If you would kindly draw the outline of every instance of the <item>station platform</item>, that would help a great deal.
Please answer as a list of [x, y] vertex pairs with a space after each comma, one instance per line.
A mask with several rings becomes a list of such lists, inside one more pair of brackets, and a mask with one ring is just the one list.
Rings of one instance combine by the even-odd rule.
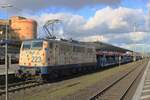
[[149, 61], [144, 73], [141, 79], [137, 89], [132, 99], [133, 100], [150, 100], [150, 61]]
[[[9, 67], [8, 72], [8, 74], [14, 74], [16, 69], [17, 69], [18, 64], [13, 64]], [[4, 75], [5, 73], [5, 65], [0, 65], [0, 75]]]

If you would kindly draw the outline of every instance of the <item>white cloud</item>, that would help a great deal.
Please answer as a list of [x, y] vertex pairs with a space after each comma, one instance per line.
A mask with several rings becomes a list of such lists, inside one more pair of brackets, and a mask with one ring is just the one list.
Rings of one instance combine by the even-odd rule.
[[149, 52], [150, 52], [149, 49], [150, 51], [150, 45], [146, 43], [141, 43], [143, 44], [139, 43], [133, 43], [129, 44], [123, 44], [119, 46], [130, 50], [132, 50], [138, 52], [144, 52], [142, 53]]
[[122, 40], [123, 41], [124, 40], [130, 42], [128, 41], [133, 42], [139, 42], [145, 39], [145, 38], [150, 36], [150, 34], [147, 32], [143, 32], [137, 31], [139, 32], [135, 32], [123, 33], [115, 35], [113, 34], [108, 34], [107, 37], [112, 38], [113, 36], [113, 40], [120, 40], [118, 41]]
[[144, 20], [144, 14], [142, 10], [140, 9], [133, 9], [121, 7], [115, 9], [108, 7], [101, 9], [96, 12], [94, 16], [90, 18], [87, 22], [84, 27], [85, 31], [87, 29], [92, 29], [97, 32], [98, 31], [100, 31], [106, 33], [125, 33], [130, 31], [133, 30], [133, 25], [136, 23], [140, 23], [140, 24], [144, 22], [145, 18]]
[[[82, 16], [69, 13], [42, 13], [41, 15], [37, 16], [28, 15], [28, 17], [32, 18], [38, 21], [40, 27], [41, 26], [48, 20], [51, 19], [58, 19], [62, 20], [64, 27], [64, 36], [69, 37], [76, 38], [83, 37], [87, 36], [96, 35], [116, 34], [120, 35], [124, 33], [129, 33], [133, 31], [133, 26], [135, 23], [136, 22], [137, 24], [140, 23], [144, 24], [145, 16], [142, 10], [140, 9], [133, 9], [121, 7], [113, 9], [114, 8], [107, 7], [96, 11], [94, 16], [93, 16], [88, 20], [87, 20]], [[144, 28], [144, 25], [143, 26]], [[102, 34], [99, 34], [100, 33]]]
[[116, 5], [120, 3], [122, 1], [120, 0], [1, 0], [1, 4], [8, 4], [8, 3], [18, 7], [19, 8], [23, 9], [21, 10], [30, 11], [37, 11], [51, 7], [61, 7], [72, 8], [76, 8], [76, 9], [88, 6], [98, 5], [103, 4], [112, 5]]
[[148, 3], [146, 4], [148, 5], [146, 5], [149, 10], [150, 8], [150, 2]]
[[[30, 18], [31, 18], [35, 19], [38, 23], [39, 27], [39, 33], [43, 33], [41, 34], [45, 35], [42, 30], [42, 26], [44, 25], [46, 21], [53, 19], [59, 19], [61, 20], [61, 24], [64, 30], [64, 32], [60, 34], [68, 38], [77, 37], [83, 35], [79, 32], [81, 32], [81, 28], [85, 23], [86, 22], [84, 18], [82, 16], [70, 14], [68, 13], [58, 13], [54, 14], [50, 13], [45, 13], [43, 14], [42, 14], [39, 16], [25, 15], [28, 16]], [[56, 34], [55, 34], [56, 36], [58, 35]]]
[[[110, 5], [117, 5], [123, 0], [70, 0], [37, 0], [1, 0], [1, 4], [11, 4], [23, 10], [21, 12], [15, 9], [16, 8], [8, 9], [8, 14], [12, 12], [12, 13], [16, 15], [16, 14], [20, 13], [30, 18], [31, 18], [35, 19], [38, 23], [39, 27], [38, 28], [38, 33], [41, 33], [37, 36], [43, 36], [47, 35], [42, 31], [41, 27], [47, 20], [54, 19], [58, 19], [62, 20], [63, 24], [64, 31], [60, 30], [59, 30], [57, 35], [58, 37], [78, 39], [88, 41], [93, 41], [98, 40], [110, 43], [116, 43], [118, 44], [122, 42], [126, 44], [130, 44], [134, 42], [141, 42], [146, 37], [150, 36], [150, 34], [149, 34], [144, 31], [150, 30], [150, 14], [147, 15], [142, 9], [137, 9], [122, 7], [114, 6], [119, 8], [111, 8]], [[106, 8], [99, 9], [95, 12], [94, 16], [91, 16], [91, 18], [87, 19], [80, 15], [68, 13], [48, 13], [44, 12], [46, 9], [51, 8], [63, 8], [80, 9], [84, 7], [96, 7], [92, 5], [98, 5], [101, 4], [106, 4], [110, 6], [104, 7]], [[137, 32], [133, 33], [134, 24], [137, 24]], [[147, 7], [150, 11], [150, 3], [148, 3]], [[24, 14], [27, 12], [29, 14]], [[33, 15], [33, 14], [37, 14], [38, 15]], [[84, 12], [87, 13], [89, 12]], [[149, 44], [144, 44], [147, 45]]]
[[[130, 44], [134, 42], [138, 43], [139, 42], [140, 42], [146, 37], [150, 36], [148, 33], [144, 32], [145, 30], [145, 22], [146, 14], [140, 9], [134, 9], [121, 7], [117, 8], [113, 8], [107, 7], [106, 8], [100, 9], [96, 11], [94, 16], [93, 16], [89, 19], [87, 19], [80, 15], [68, 13], [43, 13], [40, 15], [36, 16], [29, 15], [25, 15], [27, 16], [34, 19], [38, 21], [40, 28], [47, 20], [54, 19], [58, 19], [62, 20], [64, 31], [57, 35], [60, 39], [60, 37], [71, 38], [86, 41], [97, 41], [97, 40], [109, 43], [121, 43]], [[136, 27], [136, 31], [138, 32], [133, 33], [133, 31], [135, 23], [139, 26]], [[41, 30], [40, 33], [44, 34]]]
[[108, 38], [101, 35], [93, 35], [95, 36], [91, 36], [83, 37], [84, 38], [80, 39], [81, 41], [90, 42], [94, 42], [99, 41], [104, 42], [108, 42]]
[[143, 32], [132, 32], [128, 34], [130, 35], [129, 36], [131, 40], [135, 42], [143, 40], [148, 34], [149, 33]]

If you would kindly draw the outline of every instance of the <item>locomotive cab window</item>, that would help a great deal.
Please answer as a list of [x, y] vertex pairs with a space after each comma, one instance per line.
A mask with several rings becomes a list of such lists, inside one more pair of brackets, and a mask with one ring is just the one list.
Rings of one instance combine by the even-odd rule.
[[43, 42], [41, 41], [33, 41], [32, 44], [32, 49], [42, 49], [43, 46]]
[[29, 42], [24, 42], [22, 48], [23, 50], [28, 49], [30, 49], [31, 45], [31, 43]]

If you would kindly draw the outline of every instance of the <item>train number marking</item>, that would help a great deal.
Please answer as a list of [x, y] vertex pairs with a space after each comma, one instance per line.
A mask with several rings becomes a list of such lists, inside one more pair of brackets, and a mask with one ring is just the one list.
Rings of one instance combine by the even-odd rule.
[[32, 62], [41, 62], [41, 57], [39, 56], [32, 56]]

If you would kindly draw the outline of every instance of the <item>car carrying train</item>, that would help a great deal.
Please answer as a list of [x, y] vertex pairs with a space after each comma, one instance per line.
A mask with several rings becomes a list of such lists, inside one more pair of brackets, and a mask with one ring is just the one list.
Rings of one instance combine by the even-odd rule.
[[[74, 41], [68, 41], [53, 39], [35, 39], [31, 40], [27, 40], [23, 41], [20, 50], [19, 64], [19, 68], [16, 75], [22, 78], [33, 78], [45, 80], [50, 79], [51, 76], [55, 76], [60, 75], [71, 73], [75, 73], [88, 70], [99, 69], [103, 67], [124, 63], [130, 62], [133, 61], [133, 56], [129, 54], [127, 55], [123, 54], [115, 53], [98, 52], [95, 47], [94, 45], [91, 45], [87, 43]], [[116, 56], [115, 58], [112, 56]]]

